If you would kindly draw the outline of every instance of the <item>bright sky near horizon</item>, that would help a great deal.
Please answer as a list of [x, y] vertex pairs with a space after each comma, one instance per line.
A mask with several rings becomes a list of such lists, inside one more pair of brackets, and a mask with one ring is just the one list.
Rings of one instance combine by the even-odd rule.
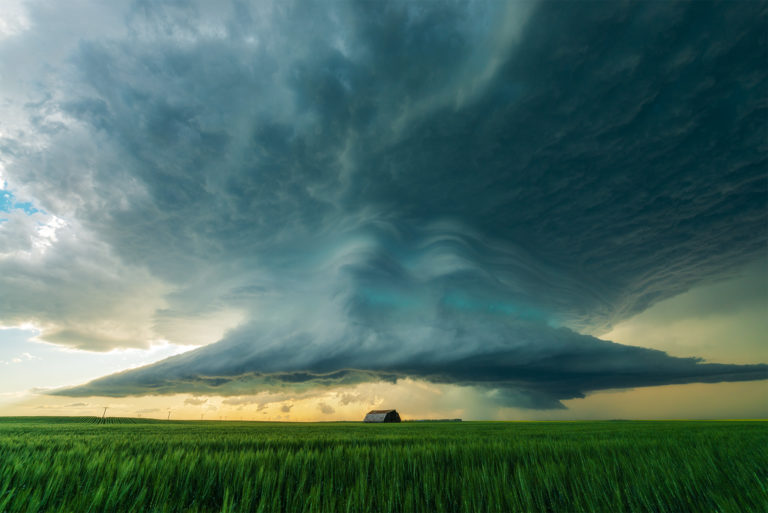
[[106, 405], [114, 415], [273, 420], [355, 420], [372, 407], [396, 407], [406, 417], [459, 417], [474, 419], [686, 418], [768, 418], [768, 153], [766, 8], [760, 3], [389, 2], [126, 2], [15, 0], [0, 4], [0, 415], [93, 415]]

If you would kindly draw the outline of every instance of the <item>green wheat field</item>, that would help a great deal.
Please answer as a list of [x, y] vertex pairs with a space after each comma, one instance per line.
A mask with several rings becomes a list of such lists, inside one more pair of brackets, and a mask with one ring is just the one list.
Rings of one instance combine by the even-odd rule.
[[335, 423], [296, 424], [284, 423], [160, 421], [134, 419], [48, 418], [0, 418], [0, 512], [257, 512], [261, 511], [394, 512], [633, 511], [676, 512], [693, 511], [768, 512], [768, 423], [758, 421], [554, 422], [486, 422], [389, 424]]

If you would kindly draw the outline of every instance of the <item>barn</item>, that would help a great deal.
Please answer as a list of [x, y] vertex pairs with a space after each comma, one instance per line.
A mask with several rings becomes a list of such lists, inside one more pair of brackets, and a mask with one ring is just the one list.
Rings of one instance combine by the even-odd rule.
[[365, 416], [364, 423], [382, 423], [401, 422], [401, 419], [397, 411], [393, 409], [389, 410], [372, 410]]

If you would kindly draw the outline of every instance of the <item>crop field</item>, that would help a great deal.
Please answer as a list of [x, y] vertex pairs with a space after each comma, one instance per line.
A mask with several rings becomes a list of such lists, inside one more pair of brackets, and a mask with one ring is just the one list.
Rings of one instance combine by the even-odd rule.
[[467, 511], [478, 512], [542, 511], [655, 511], [666, 512], [701, 511], [768, 512], [768, 423], [745, 421], [703, 422], [518, 422], [409, 423], [382, 425], [351, 423], [283, 424], [279, 423], [158, 421], [131, 419], [127, 422], [97, 422], [92, 418], [0, 418], [0, 512], [117, 512], [121, 511], [194, 512], [318, 511], [339, 512]]

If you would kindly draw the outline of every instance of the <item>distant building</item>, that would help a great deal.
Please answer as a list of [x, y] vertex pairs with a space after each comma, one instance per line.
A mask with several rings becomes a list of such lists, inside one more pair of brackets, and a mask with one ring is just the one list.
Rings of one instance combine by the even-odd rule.
[[401, 422], [401, 419], [397, 411], [393, 409], [389, 410], [373, 410], [369, 412], [366, 416], [364, 420], [365, 423], [384, 423]]

